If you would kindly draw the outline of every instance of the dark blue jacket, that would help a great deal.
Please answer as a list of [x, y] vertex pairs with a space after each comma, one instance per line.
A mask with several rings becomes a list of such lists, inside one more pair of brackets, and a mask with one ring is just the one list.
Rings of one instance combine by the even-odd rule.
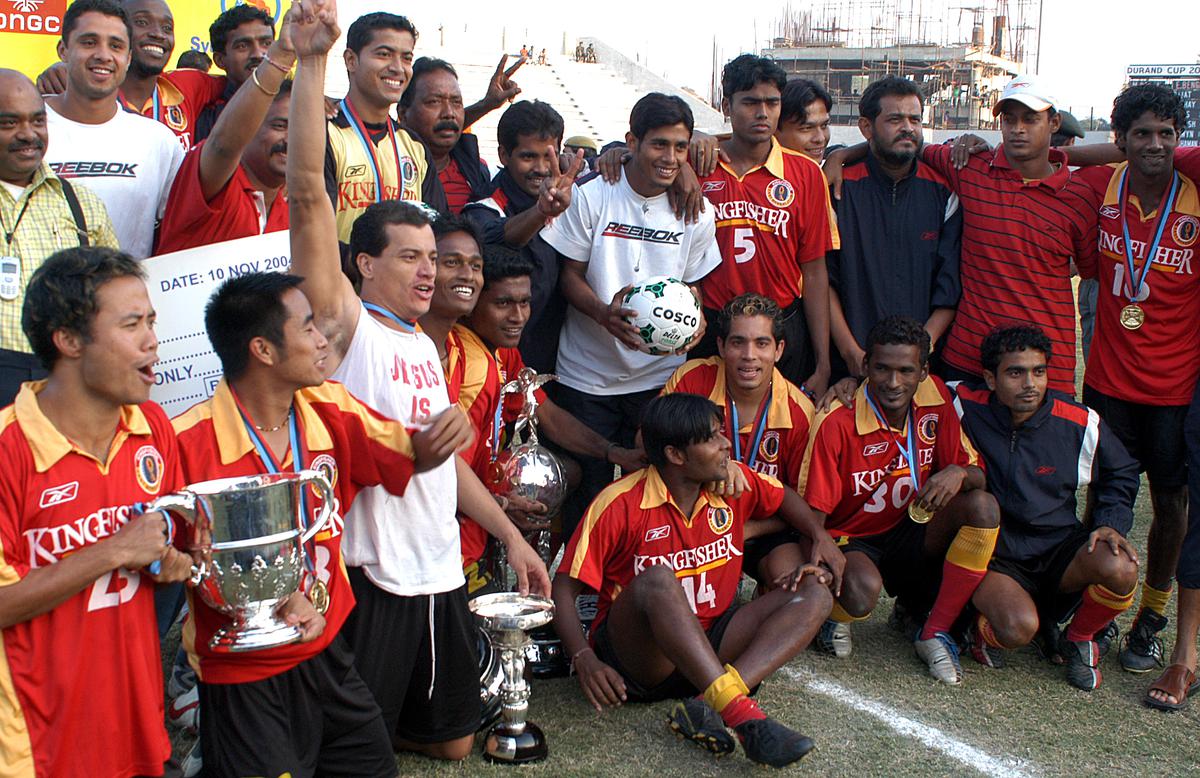
[[1003, 518], [995, 557], [1025, 561], [1050, 552], [1080, 526], [1076, 496], [1079, 488], [1090, 484], [1096, 498], [1091, 527], [1109, 526], [1126, 536], [1133, 523], [1132, 507], [1139, 487], [1138, 466], [1117, 437], [1099, 417], [1097, 413], [1063, 393], [1050, 389], [1041, 408], [1020, 427], [1012, 428], [1011, 413], [984, 387], [952, 383], [963, 427], [985, 461], [988, 491], [998, 500]]
[[924, 323], [936, 308], [956, 308], [961, 294], [959, 271], [962, 217], [958, 199], [939, 175], [916, 160], [909, 175], [896, 182], [882, 170], [874, 155], [869, 153], [864, 161], [845, 168], [841, 201], [835, 201], [841, 246], [827, 257], [830, 286], [837, 292], [849, 329], [861, 346], [865, 345], [867, 334], [877, 321], [890, 315], [905, 315]]

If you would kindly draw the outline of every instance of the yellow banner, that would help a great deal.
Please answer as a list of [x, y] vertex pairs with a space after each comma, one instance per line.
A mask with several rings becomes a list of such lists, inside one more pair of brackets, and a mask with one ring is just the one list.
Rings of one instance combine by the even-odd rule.
[[[61, 36], [61, 21], [69, 0], [0, 0], [0, 48], [4, 53], [4, 67], [20, 70], [35, 79], [47, 66], [59, 60], [55, 48]], [[277, 23], [282, 16], [284, 0], [172, 0], [167, 0], [175, 19], [175, 47], [168, 70], [173, 68], [180, 54], [190, 49], [205, 52], [211, 56], [208, 28], [220, 13], [235, 5], [247, 4], [259, 7], [271, 14]]]

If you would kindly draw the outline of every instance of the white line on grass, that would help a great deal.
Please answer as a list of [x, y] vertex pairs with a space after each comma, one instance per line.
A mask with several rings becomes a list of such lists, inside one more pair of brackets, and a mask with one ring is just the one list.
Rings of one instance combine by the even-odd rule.
[[865, 697], [835, 682], [816, 678], [810, 674], [790, 667], [783, 667], [782, 672], [805, 685], [808, 689], [876, 718], [900, 734], [915, 738], [928, 747], [934, 749], [963, 764], [993, 778], [1031, 778], [1039, 773], [1025, 761], [1009, 757], [996, 757], [959, 740], [936, 728], [903, 714], [884, 704]]

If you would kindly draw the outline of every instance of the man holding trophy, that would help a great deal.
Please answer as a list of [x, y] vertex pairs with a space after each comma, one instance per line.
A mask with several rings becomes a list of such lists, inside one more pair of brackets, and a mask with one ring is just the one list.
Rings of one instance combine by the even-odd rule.
[[155, 316], [138, 263], [126, 254], [107, 248], [72, 248], [52, 255], [28, 282], [21, 327], [49, 374], [48, 380], [23, 384], [14, 404], [0, 411], [0, 624], [4, 631], [0, 647], [0, 764], [8, 775], [161, 776], [171, 751], [164, 725], [162, 666], [154, 610], [154, 583], [183, 581], [190, 575], [191, 559], [168, 545], [168, 527], [162, 516], [136, 507], [178, 487], [181, 479], [176, 441], [164, 412], [149, 399], [158, 342], [152, 330]]
[[[342, 520], [337, 512], [348, 510], [361, 488], [381, 486], [393, 494], [402, 495], [415, 469], [426, 470], [452, 456], [458, 441], [431, 427], [410, 436], [404, 426], [372, 412], [338, 384], [323, 379], [329, 343], [314, 326], [312, 312], [295, 276], [253, 272], [223, 283], [206, 307], [206, 329], [225, 374], [211, 398], [174, 419], [187, 482], [279, 472], [317, 470], [329, 481], [336, 499], [331, 520], [313, 536], [304, 591], [294, 592], [277, 612], [279, 618], [300, 625], [302, 640], [242, 654], [212, 643], [226, 619], [199, 597], [189, 596], [191, 610], [183, 641], [200, 682], [202, 755], [208, 769], [222, 775], [272, 775], [320, 773], [372, 776], [395, 774], [395, 761], [381, 712], [352, 663], [353, 657], [339, 631], [356, 602], [341, 558]], [[303, 516], [311, 524], [320, 505]]]
[[[383, 712], [385, 724], [398, 747], [441, 759], [462, 759], [469, 755], [480, 720], [477, 630], [466, 603], [456, 511], [463, 511], [504, 542], [522, 591], [549, 592], [546, 568], [461, 457], [455, 456], [413, 479], [399, 499], [378, 486], [364, 490], [346, 516], [345, 560], [357, 603], [344, 631], [355, 652], [355, 664]], [[451, 440], [457, 450], [469, 442], [470, 424], [460, 410], [451, 407], [436, 347], [414, 324], [429, 308], [434, 284], [436, 247], [428, 216], [416, 206], [391, 200], [370, 205], [356, 220], [350, 234], [350, 256], [361, 278], [361, 299], [342, 270], [333, 209], [323, 184], [325, 129], [323, 92], [327, 55], [339, 35], [332, 1], [306, 0], [289, 24], [299, 63], [290, 111], [288, 179], [293, 274], [303, 277], [301, 287], [313, 307], [315, 326], [330, 340], [325, 367], [332, 377], [386, 415], [414, 428], [428, 428], [438, 440]]]

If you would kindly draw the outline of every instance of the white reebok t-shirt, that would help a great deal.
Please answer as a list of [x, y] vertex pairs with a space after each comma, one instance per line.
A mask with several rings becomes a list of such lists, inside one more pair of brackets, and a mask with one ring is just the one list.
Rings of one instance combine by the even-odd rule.
[[119, 108], [113, 118], [102, 124], [83, 124], [64, 118], [47, 104], [48, 143], [44, 159], [58, 176], [83, 183], [103, 201], [122, 250], [140, 260], [151, 254], [156, 223], [162, 217], [171, 185], [183, 159], [184, 152], [176, 136], [164, 125], [151, 119]]
[[[435, 468], [412, 477], [403, 496], [392, 495], [381, 486], [361, 490], [346, 516], [342, 550], [346, 565], [362, 567], [371, 582], [393, 594], [403, 596], [435, 594], [454, 590], [464, 584], [457, 507], [457, 480], [454, 456]], [[451, 406], [436, 345], [424, 333], [401, 333], [382, 324], [363, 307], [348, 350], [331, 378], [344, 384], [349, 391], [377, 411], [412, 428], [423, 428], [430, 417]]]
[[[706, 209], [694, 225], [676, 217], [665, 193], [648, 199], [631, 189], [623, 169], [620, 182], [612, 186], [597, 175], [573, 187], [571, 206], [540, 233], [563, 257], [589, 263], [585, 278], [599, 299], [607, 305], [621, 288], [653, 276], [666, 275], [693, 284], [721, 264], [713, 209]], [[629, 349], [588, 316], [569, 305], [559, 342], [556, 372], [562, 384], [589, 394], [624, 394], [661, 388], [686, 358], [682, 355], [655, 356]]]

